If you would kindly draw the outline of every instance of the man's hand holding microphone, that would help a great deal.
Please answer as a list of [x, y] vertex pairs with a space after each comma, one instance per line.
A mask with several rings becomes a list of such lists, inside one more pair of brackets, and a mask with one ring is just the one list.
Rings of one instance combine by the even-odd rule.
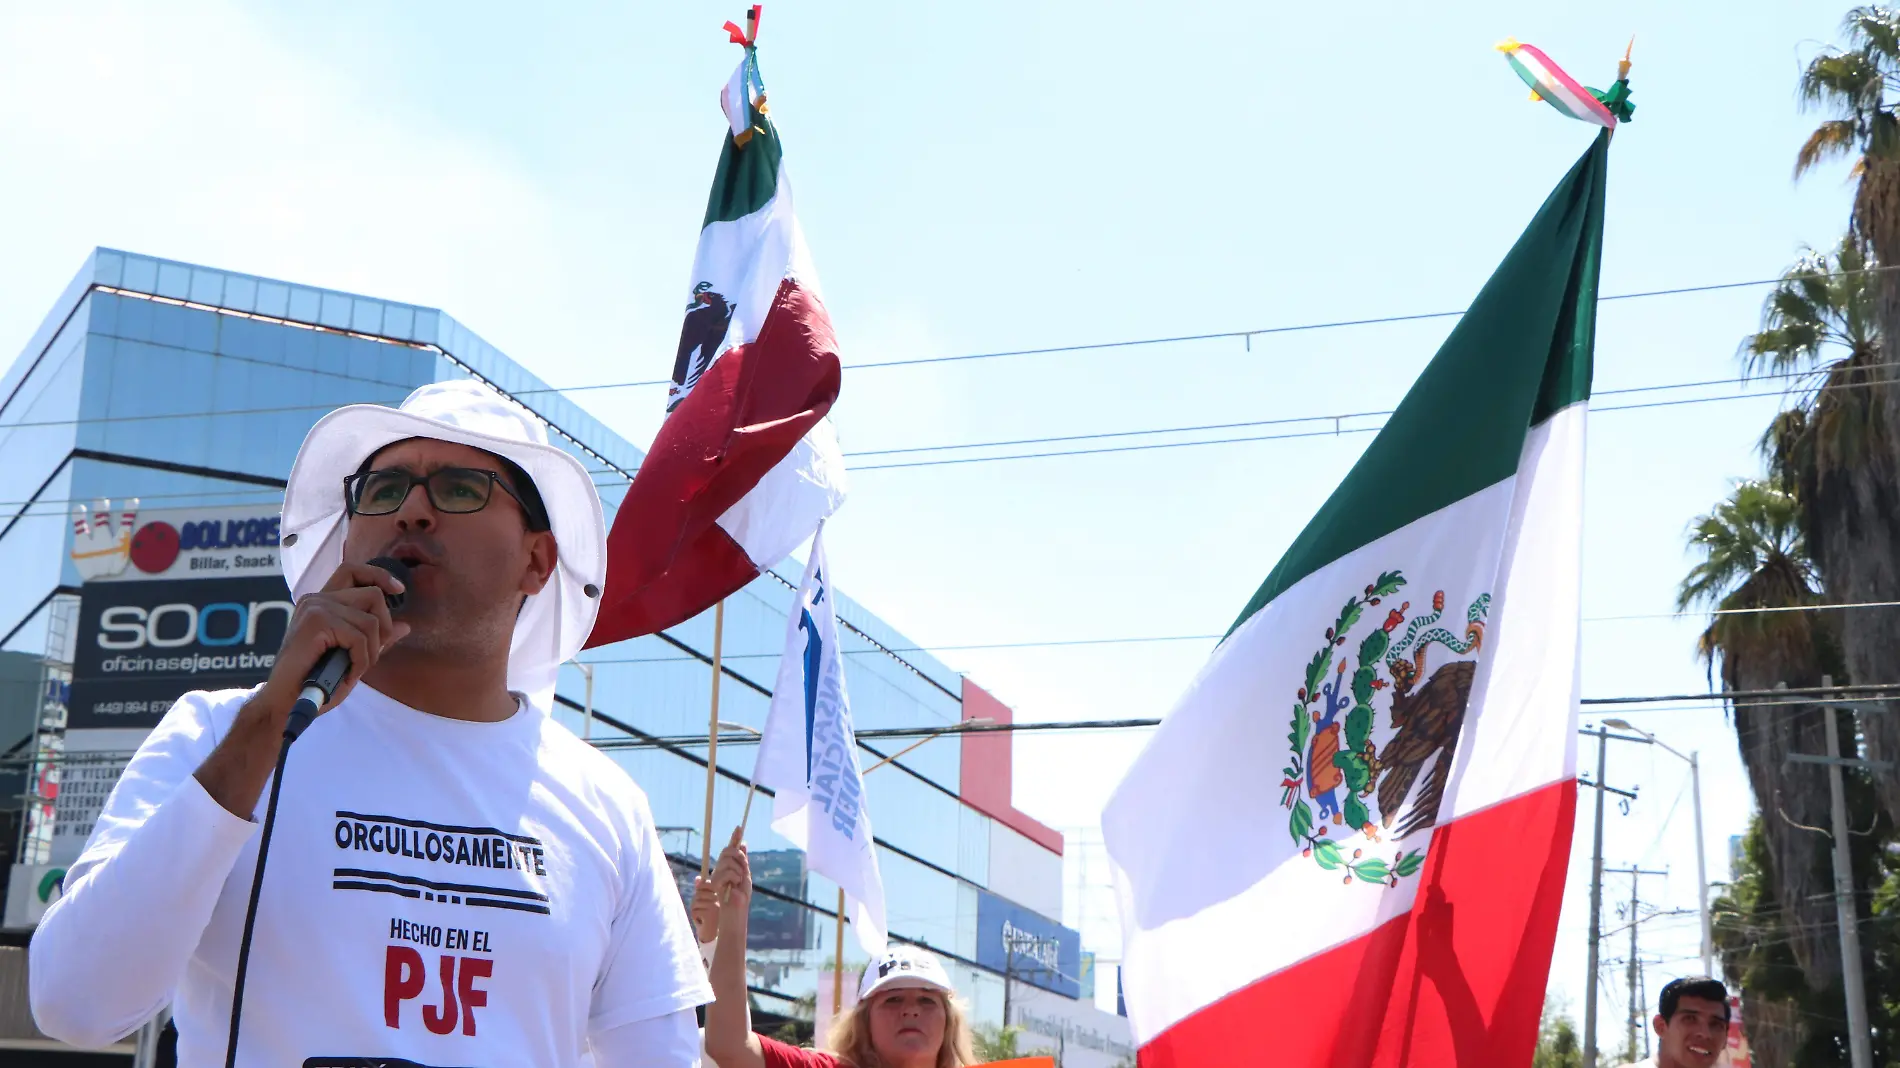
[[303, 597], [296, 605], [269, 678], [239, 712], [230, 731], [195, 774], [203, 788], [229, 812], [250, 819], [277, 760], [294, 708], [313, 683], [320, 689], [328, 682], [328, 693], [318, 712], [338, 704], [380, 657], [409, 633], [409, 625], [394, 618], [391, 605], [399, 606], [407, 588], [394, 571], [406, 568], [387, 569], [378, 563], [342, 564], [321, 591]]

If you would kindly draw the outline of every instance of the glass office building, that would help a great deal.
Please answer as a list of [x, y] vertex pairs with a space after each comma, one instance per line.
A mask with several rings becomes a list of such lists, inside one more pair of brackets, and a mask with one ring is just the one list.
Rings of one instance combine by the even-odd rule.
[[[511, 395], [547, 422], [551, 437], [594, 471], [610, 520], [642, 453], [450, 316], [440, 311], [99, 248], [92, 254], [0, 383], [0, 626], [0, 743], [10, 747], [14, 804], [2, 849], [31, 848], [22, 814], [44, 799], [20, 772], [40, 733], [57, 732], [35, 704], [57, 694], [75, 642], [72, 620], [82, 584], [72, 554], [74, 502], [139, 498], [147, 509], [277, 504], [298, 446], [313, 421], [340, 404], [396, 403], [419, 384], [474, 375]], [[1061, 930], [1061, 838], [1010, 805], [1008, 735], [931, 741], [866, 778], [894, 935], [942, 953], [980, 1020], [1001, 1019], [1006, 977], [1073, 998], [1067, 979], [996, 956], [1002, 926], [1018, 932], [1043, 922], [1059, 943], [1076, 937]], [[707, 777], [704, 745], [679, 741], [707, 730], [712, 632], [711, 613], [665, 633], [588, 651], [593, 721], [582, 722], [590, 688], [580, 667], [563, 670], [555, 715], [612, 752], [646, 792], [687, 887], [697, 863]], [[803, 1017], [834, 950], [836, 890], [769, 829], [770, 800], [761, 799], [748, 831], [762, 892], [755, 895], [752, 982], [761, 1011]], [[850, 693], [859, 730], [950, 726], [968, 717], [1008, 718], [1009, 711], [856, 604], [840, 598]], [[726, 610], [721, 720], [762, 727], [797, 572], [790, 563], [731, 598]], [[714, 827], [730, 828], [742, 817], [755, 745], [719, 747]], [[4, 974], [22, 967], [25, 931], [15, 928], [0, 945], [0, 991], [23, 989]], [[909, 742], [864, 743], [866, 767]], [[0, 1006], [0, 1028], [19, 1015], [24, 1006]], [[847, 940], [847, 969], [861, 962], [854, 940]]]

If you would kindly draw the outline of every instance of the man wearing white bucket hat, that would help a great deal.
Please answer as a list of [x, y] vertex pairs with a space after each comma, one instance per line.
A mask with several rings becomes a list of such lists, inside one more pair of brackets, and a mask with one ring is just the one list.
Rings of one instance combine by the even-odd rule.
[[[235, 1064], [265, 1066], [417, 1065], [683, 1068], [700, 1063], [693, 1009], [712, 995], [644, 796], [620, 768], [548, 717], [557, 670], [589, 636], [605, 574], [605, 532], [598, 492], [581, 463], [551, 445], [539, 420], [487, 388], [466, 380], [420, 387], [398, 409], [354, 404], [322, 418], [304, 439], [286, 489], [282, 559], [297, 606], [268, 681], [253, 690], [187, 693], [130, 763], [31, 944], [31, 1002], [42, 1031], [82, 1046], [119, 1040], [171, 1001], [179, 1030], [178, 1063], [189, 1068], [226, 1063], [227, 1036], [237, 1032]], [[348, 652], [351, 668], [287, 757], [263, 879], [252, 896], [263, 797], [295, 702], [320, 659], [333, 648]], [[246, 970], [238, 972], [247, 900], [256, 914]], [[369, 561], [395, 559], [407, 581]]]

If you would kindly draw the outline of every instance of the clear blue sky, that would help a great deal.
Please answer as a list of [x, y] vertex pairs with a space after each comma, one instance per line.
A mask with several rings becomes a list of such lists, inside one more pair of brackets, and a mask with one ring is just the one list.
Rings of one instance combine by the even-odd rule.
[[[1792, 96], [1800, 63], [1833, 37], [1845, 3], [1400, 4], [1270, 9], [1250, 4], [813, 4], [781, 0], [765, 8], [762, 69], [847, 363], [1251, 328], [1461, 308], [1594, 131], [1532, 103], [1490, 45], [1508, 34], [1541, 46], [1582, 80], [1602, 84], [1634, 32], [1637, 117], [1615, 140], [1603, 282], [1606, 294], [1765, 278], [1842, 231], [1849, 197], [1843, 168], [1791, 182], [1792, 156], [1809, 124]], [[689, 262], [722, 127], [715, 94], [739, 55], [717, 29], [741, 4], [248, 4], [195, 0], [165, 7], [100, 3], [80, 12], [0, 6], [0, 348], [15, 352], [90, 247], [102, 244], [443, 307], [556, 385], [658, 378], [668, 373]], [[834, 526], [833, 559], [852, 594], [927, 645], [1220, 632], [1368, 440], [1350, 436], [862, 473]], [[1388, 409], [1450, 326], [1438, 321], [1231, 340], [850, 374], [836, 415], [848, 450], [875, 449]], [[1688, 521], [1759, 465], [1751, 449], [1775, 402], [1743, 400], [1600, 414], [1592, 424], [1585, 615], [1669, 612]], [[1206, 654], [1206, 642], [944, 653], [1031, 719], [1145, 717], [1163, 712]], [[1757, 322], [1761, 289], [1605, 304], [1598, 347], [1598, 390], [1731, 377], [1735, 344]], [[1611, 782], [1642, 785], [1641, 801], [1609, 824], [1610, 861], [1672, 867], [1644, 896], [1668, 908], [1694, 905], [1692, 842], [1680, 763], [1634, 747], [1613, 753]], [[1096, 736], [1020, 739], [1016, 789], [1024, 807], [1059, 826], [1088, 826], [1139, 739]], [[1588, 624], [1586, 696], [1703, 690], [1692, 621], [1624, 620]], [[1705, 758], [1712, 877], [1726, 877], [1726, 837], [1743, 829], [1750, 800], [1720, 711], [1630, 713], [1630, 718]], [[1552, 986], [1579, 1007], [1589, 829], [1583, 824]], [[635, 441], [647, 441], [661, 416], [658, 390], [582, 393], [584, 404]], [[1694, 923], [1662, 919], [1643, 951], [1667, 958], [1648, 988], [1693, 965]], [[1112, 944], [1110, 913], [1091, 897], [1090, 936]], [[1621, 1019], [1606, 1002], [1606, 1044]]]

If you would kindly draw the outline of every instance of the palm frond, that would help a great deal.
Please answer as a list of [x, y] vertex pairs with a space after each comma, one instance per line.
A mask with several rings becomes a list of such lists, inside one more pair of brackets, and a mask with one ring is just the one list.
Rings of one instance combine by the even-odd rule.
[[1862, 150], [1862, 129], [1860, 124], [1850, 118], [1824, 121], [1813, 132], [1798, 151], [1794, 174], [1797, 179], [1814, 167], [1834, 159], [1854, 156]]
[[1882, 6], [1864, 6], [1851, 9], [1844, 20], [1843, 31], [1855, 49], [1886, 60], [1889, 65], [1900, 65], [1900, 11]]
[[1736, 484], [1729, 498], [1691, 524], [1690, 549], [1701, 556], [1678, 588], [1678, 610], [1719, 606], [1758, 576], [1771, 571], [1807, 573], [1806, 550], [1799, 526], [1799, 503], [1791, 493], [1773, 482], [1747, 479]]
[[1884, 89], [1884, 74], [1875, 57], [1858, 50], [1826, 53], [1810, 61], [1798, 84], [1798, 98], [1805, 107], [1824, 107], [1840, 115], [1864, 120], [1880, 107]]
[[1781, 281], [1764, 300], [1761, 331], [1744, 338], [1737, 352], [1747, 376], [1819, 370], [1829, 351], [1838, 350], [1848, 353], [1879, 346], [1876, 309], [1877, 279], [1867, 268], [1870, 258], [1854, 236], [1849, 234], [1831, 254], [1808, 249], [1784, 273]]

